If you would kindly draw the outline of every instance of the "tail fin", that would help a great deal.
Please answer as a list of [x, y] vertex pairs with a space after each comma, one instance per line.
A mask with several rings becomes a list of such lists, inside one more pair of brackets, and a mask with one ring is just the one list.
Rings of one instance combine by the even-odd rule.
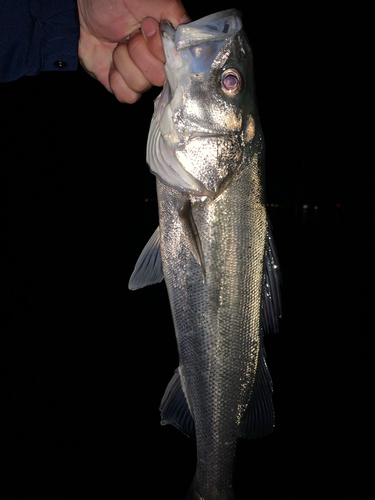
[[234, 492], [232, 487], [229, 489], [217, 491], [217, 488], [215, 489], [216, 491], [209, 491], [205, 493], [201, 493], [199, 489], [196, 484], [195, 477], [191, 485], [185, 500], [235, 500]]

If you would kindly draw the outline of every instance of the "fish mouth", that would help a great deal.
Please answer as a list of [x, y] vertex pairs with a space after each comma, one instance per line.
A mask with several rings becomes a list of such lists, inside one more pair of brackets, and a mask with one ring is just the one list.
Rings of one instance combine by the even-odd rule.
[[188, 139], [189, 140], [191, 140], [203, 138], [220, 138], [232, 135], [230, 134], [223, 133], [213, 132], [215, 133], [207, 132], [194, 131], [189, 134]]
[[181, 24], [176, 29], [169, 20], [165, 19], [160, 21], [160, 33], [162, 38], [166, 38], [174, 42], [175, 48], [178, 51], [198, 45], [221, 41], [222, 42], [233, 36], [242, 29], [241, 13], [235, 9], [229, 9], [205, 17], [199, 20], [185, 24]]
[[222, 186], [207, 188], [203, 182], [196, 178], [180, 162], [176, 154], [180, 144], [197, 141], [202, 141], [202, 147], [214, 147], [210, 143], [226, 135], [227, 131], [215, 132], [210, 131], [206, 123], [195, 123], [192, 119], [191, 128], [186, 123], [179, 132], [176, 128], [172, 118], [174, 113], [183, 106], [184, 96], [188, 91], [193, 75], [201, 75], [202, 78], [209, 74], [213, 61], [224, 45], [231, 38], [243, 27], [238, 12], [234, 9], [229, 9], [187, 24], [181, 24], [176, 28], [167, 20], [161, 20], [159, 27], [166, 61], [165, 66], [166, 79], [164, 83], [164, 88], [157, 102], [154, 118], [151, 124], [148, 144], [147, 161], [152, 171], [165, 184], [178, 190], [199, 197], [208, 197], [213, 200], [222, 190]]
[[242, 24], [240, 12], [235, 9], [229, 9], [205, 17], [199, 20], [191, 22], [187, 24], [181, 24], [175, 29], [168, 19], [160, 21], [160, 31], [162, 38], [167, 38], [175, 43], [175, 49], [178, 51], [198, 45], [205, 44], [213, 42], [224, 41], [242, 29]]
[[166, 76], [171, 88], [172, 95], [180, 83], [181, 78], [185, 75], [196, 74], [207, 75], [215, 58], [225, 44], [229, 39], [233, 38], [235, 34], [241, 30], [242, 26], [239, 12], [235, 9], [229, 9], [186, 24], [181, 24], [175, 29], [173, 25], [167, 20], [161, 20], [159, 28], [163, 44], [166, 62], [165, 65]]
[[161, 38], [166, 38], [174, 42], [175, 40], [176, 31], [172, 24], [167, 20], [162, 20], [159, 27]]

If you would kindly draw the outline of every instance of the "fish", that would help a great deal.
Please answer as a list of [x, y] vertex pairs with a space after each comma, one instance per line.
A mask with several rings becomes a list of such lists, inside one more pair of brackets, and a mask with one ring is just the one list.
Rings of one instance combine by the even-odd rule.
[[129, 289], [134, 290], [165, 280], [172, 314], [180, 363], [166, 389], [160, 405], [161, 425], [172, 425], [196, 441], [196, 471], [185, 500], [234, 500], [233, 476], [238, 442], [241, 438], [253, 439], [269, 435], [274, 429], [273, 386], [266, 360], [264, 333], [271, 331], [277, 332], [281, 309], [280, 287], [281, 273], [270, 222], [266, 211], [264, 158], [265, 145], [256, 102], [252, 52], [242, 25], [241, 14], [235, 9], [229, 9], [175, 28], [166, 22], [160, 26], [166, 61], [165, 65], [166, 79], [162, 91], [155, 101], [147, 143], [146, 161], [156, 178], [159, 219], [159, 225], [139, 257], [129, 282]]

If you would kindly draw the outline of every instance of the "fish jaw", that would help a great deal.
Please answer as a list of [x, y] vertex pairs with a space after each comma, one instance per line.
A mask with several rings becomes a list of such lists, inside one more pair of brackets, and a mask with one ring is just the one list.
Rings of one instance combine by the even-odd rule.
[[203, 18], [188, 24], [178, 26], [176, 30], [167, 22], [162, 22], [160, 28], [166, 60], [165, 69], [168, 81], [171, 87], [172, 95], [176, 90], [178, 85], [181, 85], [181, 78], [189, 74], [208, 74], [213, 60], [224, 44], [238, 32], [242, 29], [242, 24], [240, 14], [236, 9], [228, 9], [228, 10], [207, 16]]

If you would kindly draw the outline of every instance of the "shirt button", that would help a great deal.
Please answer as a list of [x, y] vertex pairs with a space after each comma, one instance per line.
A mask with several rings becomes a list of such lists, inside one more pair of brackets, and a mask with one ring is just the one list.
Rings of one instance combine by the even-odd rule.
[[62, 69], [66, 67], [67, 65], [68, 64], [64, 61], [58, 60], [54, 62], [54, 64], [58, 69]]

